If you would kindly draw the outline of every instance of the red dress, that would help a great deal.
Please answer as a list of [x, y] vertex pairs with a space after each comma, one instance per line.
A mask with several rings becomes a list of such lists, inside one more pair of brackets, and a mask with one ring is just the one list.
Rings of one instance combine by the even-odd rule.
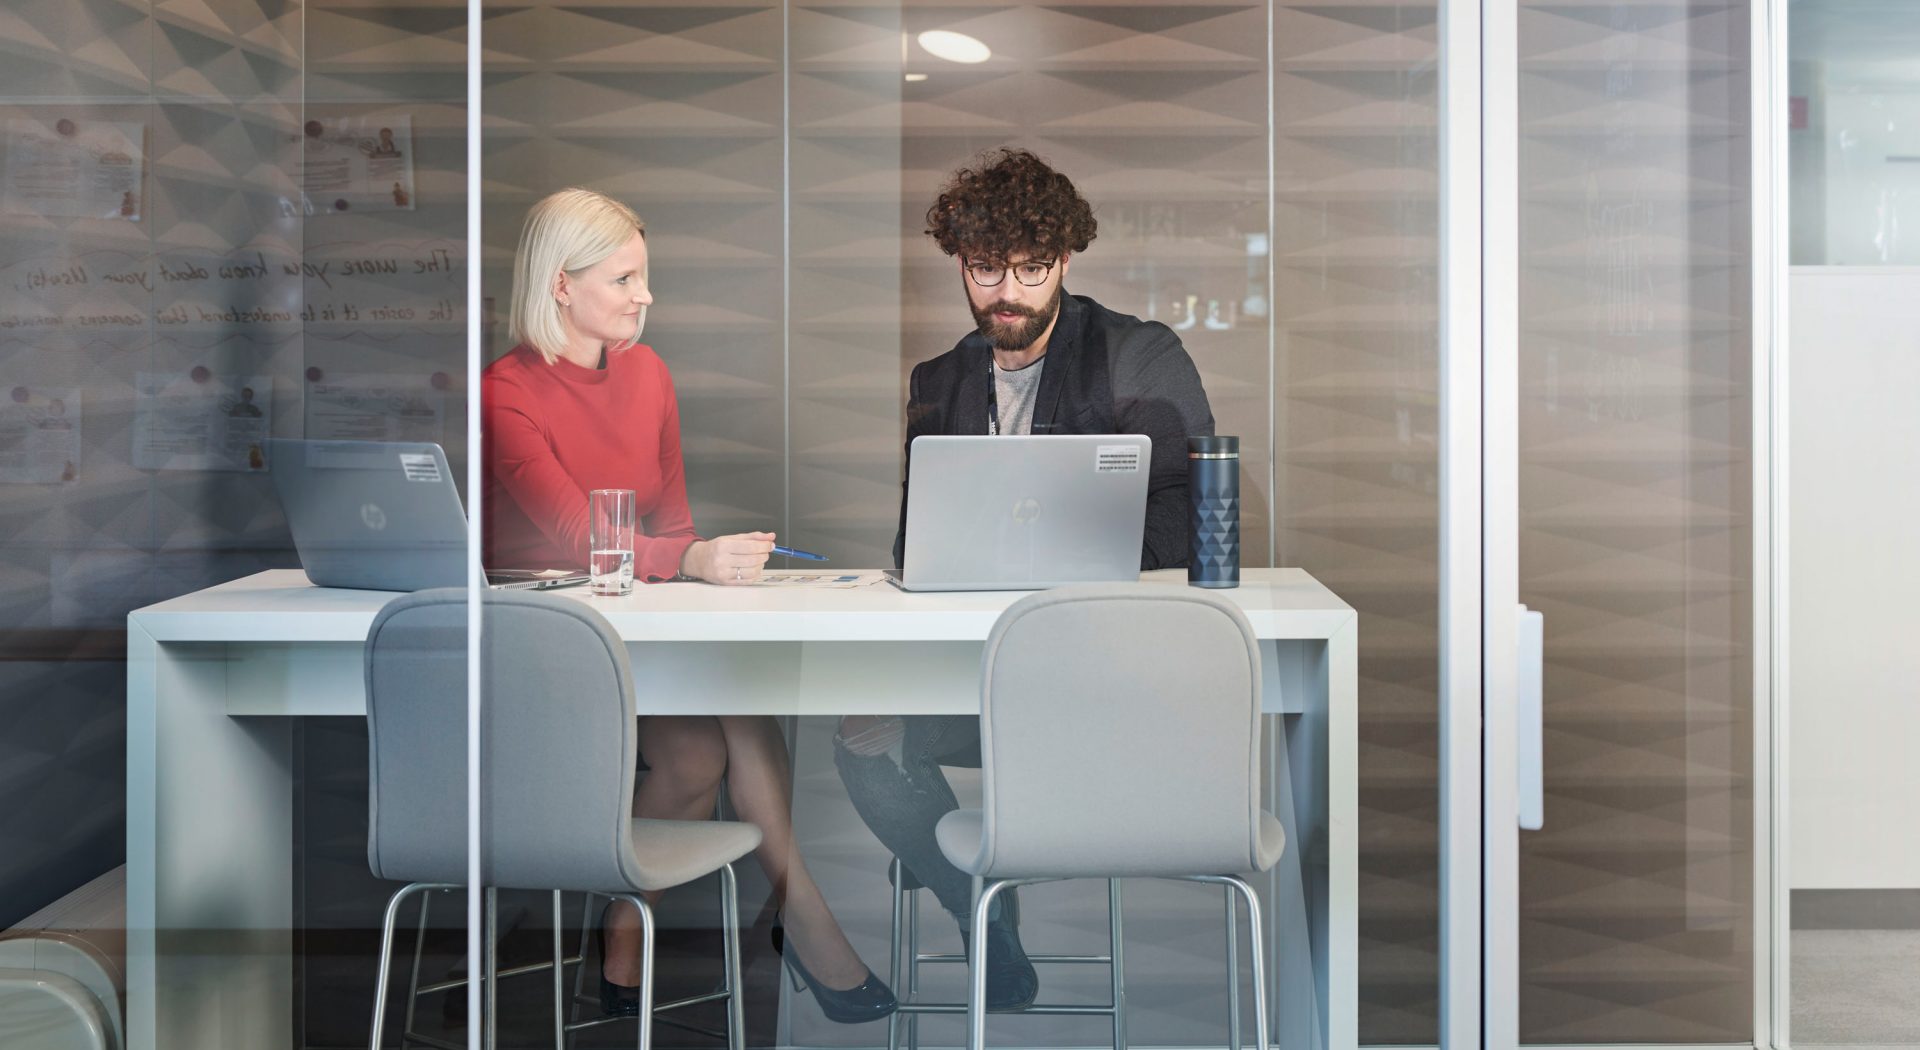
[[634, 571], [636, 578], [654, 582], [676, 576], [686, 549], [697, 539], [686, 498], [677, 403], [667, 367], [648, 345], [607, 352], [605, 369], [587, 369], [562, 359], [549, 366], [532, 347], [521, 345], [487, 367], [482, 376], [482, 432], [486, 471], [484, 487], [484, 564], [489, 568], [557, 568], [584, 570], [588, 561], [588, 491], [597, 488], [634, 489], [638, 520]]

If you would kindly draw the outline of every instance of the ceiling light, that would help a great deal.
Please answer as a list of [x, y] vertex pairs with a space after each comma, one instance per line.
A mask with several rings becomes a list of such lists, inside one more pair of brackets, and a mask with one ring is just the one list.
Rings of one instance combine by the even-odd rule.
[[946, 30], [930, 30], [919, 34], [917, 39], [922, 48], [936, 57], [961, 64], [977, 64], [991, 58], [991, 51], [983, 42], [971, 36]]
[[912, 83], [924, 82], [928, 79], [928, 75], [924, 73], [905, 73], [904, 78], [905, 82]]

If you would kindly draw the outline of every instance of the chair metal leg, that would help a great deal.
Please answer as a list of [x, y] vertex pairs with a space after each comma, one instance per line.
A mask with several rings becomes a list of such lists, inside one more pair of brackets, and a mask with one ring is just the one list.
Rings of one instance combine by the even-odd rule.
[[[919, 937], [920, 895], [917, 891], [911, 891], [906, 898], [907, 947], [906, 960], [909, 1001], [918, 1002], [920, 989], [920, 941]], [[919, 1050], [919, 1030], [920, 1014], [910, 1014], [906, 1023], [906, 1038], [908, 1050]]]
[[645, 900], [637, 895], [619, 895], [617, 899], [626, 901], [637, 909], [641, 922], [641, 960], [643, 976], [638, 989], [638, 1023], [637, 1050], [650, 1050], [653, 1018], [653, 989], [655, 969], [655, 920]]
[[1248, 943], [1251, 968], [1256, 1046], [1256, 1050], [1271, 1050], [1269, 1039], [1269, 1025], [1264, 946], [1261, 910], [1257, 894], [1252, 886], [1238, 876], [1205, 876], [1188, 879], [1192, 881], [1224, 885], [1237, 894], [1246, 905], [1249, 923]]
[[555, 1050], [565, 1050], [567, 1037], [566, 1028], [566, 1009], [564, 985], [565, 954], [563, 944], [562, 892], [556, 889], [552, 894], [551, 920], [552, 924], [551, 941], [553, 964], [551, 991], [553, 1011], [553, 1029]]
[[497, 889], [488, 886], [485, 891], [483, 928], [484, 979], [480, 990], [484, 1009], [482, 1050], [497, 1050], [496, 1012], [498, 992], [497, 923]]
[[722, 915], [727, 1020], [727, 1050], [744, 1050], [745, 1042], [743, 992], [737, 881], [730, 863], [720, 868], [723, 903]]
[[[890, 864], [891, 900], [889, 971], [889, 987], [898, 991], [904, 989], [901, 983], [902, 971], [903, 909], [902, 866], [896, 856]], [[900, 1050], [902, 1016], [897, 1010], [888, 1016], [887, 1044], [888, 1050]]]
[[1108, 884], [1109, 904], [1110, 964], [1112, 1016], [1112, 1028], [1115, 1050], [1127, 1050], [1126, 1003], [1125, 998], [1121, 885], [1119, 879], [1109, 879]]
[[430, 904], [433, 890], [422, 892], [406, 1004], [400, 1036], [400, 1050], [407, 1050], [410, 1034], [414, 1029], [419, 991], [419, 977], [422, 963], [425, 933], [428, 923]]
[[1228, 986], [1228, 1050], [1241, 1050], [1241, 1041], [1239, 995], [1240, 989], [1237, 938], [1238, 911], [1235, 891], [1231, 887], [1225, 890], [1226, 946]]
[[379, 1050], [381, 1033], [384, 1026], [388, 987], [391, 977], [391, 954], [397, 926], [399, 908], [407, 897], [415, 893], [436, 889], [452, 889], [460, 887], [445, 884], [413, 883], [399, 889], [389, 900], [383, 919], [381, 949], [378, 966], [377, 982], [369, 1043], [370, 1050]]
[[986, 954], [990, 910], [993, 901], [1001, 892], [1020, 884], [1020, 880], [985, 880], [982, 888], [976, 893], [971, 920], [971, 949], [968, 960], [969, 982], [967, 1009], [969, 1050], [984, 1050], [985, 1042]]

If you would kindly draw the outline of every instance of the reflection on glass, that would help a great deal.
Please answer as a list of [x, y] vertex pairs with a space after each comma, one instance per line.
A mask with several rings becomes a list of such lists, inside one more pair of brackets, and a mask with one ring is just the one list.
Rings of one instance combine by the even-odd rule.
[[1913, 48], [1920, 43], [1920, 14], [1903, 4], [1864, 4], [1835, 0], [1793, 0], [1790, 9], [1788, 148], [1790, 168], [1791, 264], [1799, 265], [1860, 266], [1908, 266], [1920, 264], [1920, 79], [1912, 67]]
[[1752, 420], [1747, 9], [1702, 3], [1589, 10], [1542, 2], [1523, 4], [1520, 19], [1520, 600], [1545, 614], [1545, 829], [1520, 836], [1521, 1038], [1538, 1043], [1735, 1042], [1750, 1040], [1753, 1022]]
[[[1788, 866], [1791, 876], [1790, 1035], [1796, 1045], [1920, 1045], [1920, 1005], [1910, 991], [1920, 984], [1920, 871], [1908, 837], [1880, 833], [1901, 820], [1914, 791], [1905, 728], [1911, 618], [1898, 594], [1913, 575], [1906, 503], [1911, 487], [1886, 482], [1910, 473], [1909, 406], [1913, 290], [1920, 249], [1914, 238], [1920, 189], [1920, 75], [1912, 61], [1920, 42], [1920, 12], [1905, 4], [1794, 0], [1788, 13], [1791, 263], [1827, 269], [1792, 272], [1790, 318], [1789, 523], [1792, 547], [1785, 621], [1788, 625]], [[1837, 608], [1874, 609], [1838, 630], [1826, 612]]]

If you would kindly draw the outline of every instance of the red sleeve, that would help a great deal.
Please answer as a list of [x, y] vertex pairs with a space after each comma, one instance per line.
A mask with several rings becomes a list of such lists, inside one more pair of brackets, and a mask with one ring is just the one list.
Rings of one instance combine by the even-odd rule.
[[536, 401], [524, 390], [511, 382], [493, 382], [485, 385], [483, 400], [483, 423], [490, 451], [487, 467], [494, 477], [551, 542], [582, 567], [588, 564], [587, 496], [559, 462], [537, 418]]
[[659, 442], [660, 498], [653, 511], [640, 522], [642, 536], [636, 536], [635, 577], [651, 582], [670, 579], [678, 574], [686, 551], [699, 537], [695, 531], [686, 494], [677, 400], [669, 372], [661, 361], [658, 370], [661, 405]]

